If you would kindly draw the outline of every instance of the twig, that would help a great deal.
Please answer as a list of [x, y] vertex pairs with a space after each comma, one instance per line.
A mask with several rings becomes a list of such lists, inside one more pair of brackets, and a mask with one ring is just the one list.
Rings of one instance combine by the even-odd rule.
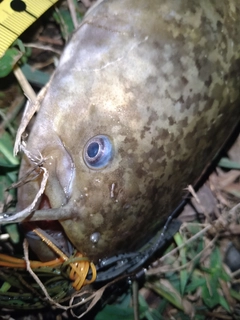
[[137, 280], [134, 280], [132, 286], [133, 293], [132, 294], [133, 303], [134, 315], [134, 320], [138, 320], [140, 319], [139, 316], [139, 306], [138, 297], [139, 291], [138, 293], [139, 288]]
[[[119, 281], [131, 275], [124, 275], [122, 276], [121, 276], [108, 283], [96, 291], [91, 295], [86, 298], [85, 299], [84, 295], [89, 292], [86, 291], [77, 293], [73, 295], [72, 296], [70, 302], [69, 302], [71, 313], [73, 316], [79, 319], [83, 317], [86, 313], [88, 313], [101, 298], [106, 288]], [[73, 308], [83, 305], [89, 302], [90, 301], [91, 301], [87, 308], [87, 310], [82, 313], [83, 314], [77, 315], [75, 314]], [[76, 298], [81, 299], [81, 301], [74, 304], [74, 299]], [[84, 297], [82, 300], [81, 297]]]
[[15, 141], [14, 150], [14, 155], [15, 155], [19, 152], [21, 144], [22, 136], [29, 122], [33, 116], [39, 109], [42, 101], [46, 94], [46, 93], [51, 81], [51, 78], [49, 81], [42, 89], [39, 93], [36, 99], [32, 100], [33, 101], [29, 100], [26, 105], [22, 119], [19, 127], [17, 133]]
[[[215, 238], [209, 242], [209, 244], [195, 256], [194, 257], [192, 260], [183, 265], [179, 267], [169, 269], [165, 271], [163, 266], [155, 269], [151, 269], [145, 273], [149, 276], [151, 275], [160, 274], [158, 273], [173, 272], [180, 271], [187, 268], [190, 265], [196, 260], [201, 257], [201, 256], [211, 245], [215, 243], [218, 238], [218, 236], [215, 236]], [[206, 260], [206, 257], [205, 258]]]
[[74, 2], [73, 0], [67, 0], [69, 9], [70, 11], [71, 16], [75, 30], [77, 28], [79, 24], [77, 18], [75, 7]]
[[24, 258], [26, 262], [26, 268], [27, 270], [31, 275], [42, 290], [45, 296], [49, 302], [50, 302], [57, 307], [63, 309], [63, 310], [67, 310], [70, 308], [68, 307], [62, 306], [62, 305], [54, 301], [49, 295], [44, 285], [38, 277], [33, 271], [31, 268], [30, 264], [28, 248], [28, 243], [26, 239], [24, 239], [23, 246], [24, 254]]
[[21, 86], [24, 93], [32, 102], [35, 102], [37, 96], [36, 95], [34, 91], [29, 83], [26, 78], [21, 69], [18, 65], [15, 65], [14, 69], [13, 70], [14, 74], [16, 77]]
[[40, 188], [35, 197], [33, 201], [28, 207], [21, 211], [8, 217], [5, 216], [8, 214], [4, 213], [1, 216], [1, 218], [0, 223], [15, 222], [20, 222], [22, 221], [30, 215], [34, 209], [37, 202], [40, 197], [43, 193], [44, 192], [47, 181], [49, 175], [47, 169], [43, 167], [41, 167], [41, 169], [43, 172], [43, 179], [42, 179]]
[[[47, 51], [50, 51], [55, 53], [59, 55], [63, 54], [62, 53], [62, 51], [60, 50], [58, 50], [52, 47], [52, 46], [40, 44], [38, 43], [29, 43], [25, 44], [24, 42], [24, 46], [26, 47], [35, 48]], [[63, 46], [63, 43], [62, 44]]]

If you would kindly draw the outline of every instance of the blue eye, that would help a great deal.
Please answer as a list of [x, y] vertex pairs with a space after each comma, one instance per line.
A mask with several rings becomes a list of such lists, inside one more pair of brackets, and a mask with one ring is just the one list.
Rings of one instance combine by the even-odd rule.
[[86, 144], [84, 148], [83, 158], [87, 166], [92, 169], [97, 169], [102, 168], [108, 165], [112, 158], [113, 154], [113, 148], [111, 140], [107, 136], [103, 135], [97, 135], [89, 140]]

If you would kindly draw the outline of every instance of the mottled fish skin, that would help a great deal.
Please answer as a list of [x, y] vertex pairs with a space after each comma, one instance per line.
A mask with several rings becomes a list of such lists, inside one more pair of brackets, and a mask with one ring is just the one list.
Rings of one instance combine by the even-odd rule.
[[[92, 8], [66, 47], [37, 117], [27, 143], [27, 149], [34, 155], [41, 153], [46, 160], [44, 165], [50, 174], [45, 193], [53, 208], [66, 209], [53, 216], [53, 220], [59, 219], [69, 239], [78, 250], [94, 260], [135, 249], [157, 229], [181, 200], [184, 188], [198, 178], [206, 164], [211, 160], [240, 116], [240, 59], [240, 2], [236, 0], [105, 0]], [[106, 167], [96, 170], [88, 168], [83, 159], [84, 148], [88, 140], [99, 134], [108, 136], [112, 142], [114, 150], [113, 158]], [[24, 208], [31, 203], [39, 187], [39, 180], [19, 188], [19, 207]], [[24, 159], [20, 175], [22, 177], [31, 164]]]

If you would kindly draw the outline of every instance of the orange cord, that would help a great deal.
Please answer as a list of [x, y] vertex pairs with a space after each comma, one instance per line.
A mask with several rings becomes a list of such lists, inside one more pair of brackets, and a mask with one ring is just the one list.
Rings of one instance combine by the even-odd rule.
[[[58, 254], [60, 258], [46, 262], [34, 261], [30, 261], [30, 265], [33, 269], [41, 267], [55, 267], [61, 265], [66, 262], [70, 267], [69, 278], [73, 281], [72, 286], [78, 291], [85, 285], [89, 284], [95, 281], [97, 276], [96, 269], [95, 265], [87, 259], [85, 259], [81, 253], [77, 252], [73, 259], [79, 258], [79, 261], [73, 262], [67, 262], [71, 261], [61, 250], [48, 239], [38, 230], [34, 229], [33, 231], [57, 254]], [[13, 268], [26, 268], [26, 264], [25, 260], [13, 257], [0, 253], [0, 266], [8, 267]], [[92, 272], [92, 277], [89, 281], [86, 278], [90, 268]]]
[[[77, 291], [81, 289], [82, 287], [83, 286], [91, 283], [94, 282], [97, 276], [95, 265], [91, 262], [89, 264], [89, 261], [80, 260], [79, 262], [71, 263], [70, 262], [71, 270], [69, 276], [70, 280], [74, 280], [73, 285], [73, 286]], [[89, 280], [86, 279], [89, 269], [90, 266], [92, 273], [92, 278]], [[77, 252], [75, 256], [76, 257], [82, 258], [83, 256], [81, 253]]]
[[[69, 275], [69, 278], [74, 281], [72, 285], [77, 291], [81, 289], [83, 285], [89, 284], [95, 281], [97, 275], [96, 273], [96, 269], [94, 264], [88, 260], [81, 260], [78, 262], [71, 263], [69, 264], [71, 268]], [[34, 232], [56, 253], [66, 262], [70, 259], [58, 248], [38, 230], [37, 229], [33, 229], [33, 233]], [[92, 278], [91, 280], [87, 280], [86, 278], [90, 267], [92, 271]], [[81, 253], [77, 252], [75, 256], [76, 257], [82, 258], [83, 256]]]
[[[3, 254], [0, 253], [0, 266], [10, 267], [15, 268], [26, 268], [26, 263], [24, 259], [15, 258], [7, 255]], [[64, 261], [60, 258], [46, 262], [34, 261], [30, 261], [30, 265], [32, 269], [36, 268], [43, 267], [55, 267], [61, 265], [63, 262]]]

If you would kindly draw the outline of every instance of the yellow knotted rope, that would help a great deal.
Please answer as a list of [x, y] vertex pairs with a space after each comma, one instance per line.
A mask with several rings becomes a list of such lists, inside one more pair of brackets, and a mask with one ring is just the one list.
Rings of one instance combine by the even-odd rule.
[[[85, 285], [89, 284], [95, 281], [97, 276], [96, 269], [95, 265], [91, 262], [79, 252], [76, 253], [72, 259], [68, 257], [55, 245], [38, 230], [33, 228], [33, 232], [37, 234], [41, 239], [44, 242], [60, 257], [56, 259], [46, 262], [34, 261], [30, 261], [30, 265], [32, 269], [43, 267], [54, 267], [59, 266], [65, 264], [69, 265], [70, 270], [69, 273], [69, 278], [73, 281], [72, 286], [78, 291]], [[0, 266], [14, 268], [26, 268], [26, 260], [9, 256], [4, 254], [0, 254]], [[92, 273], [92, 277], [89, 281], [86, 278], [90, 269]]]

